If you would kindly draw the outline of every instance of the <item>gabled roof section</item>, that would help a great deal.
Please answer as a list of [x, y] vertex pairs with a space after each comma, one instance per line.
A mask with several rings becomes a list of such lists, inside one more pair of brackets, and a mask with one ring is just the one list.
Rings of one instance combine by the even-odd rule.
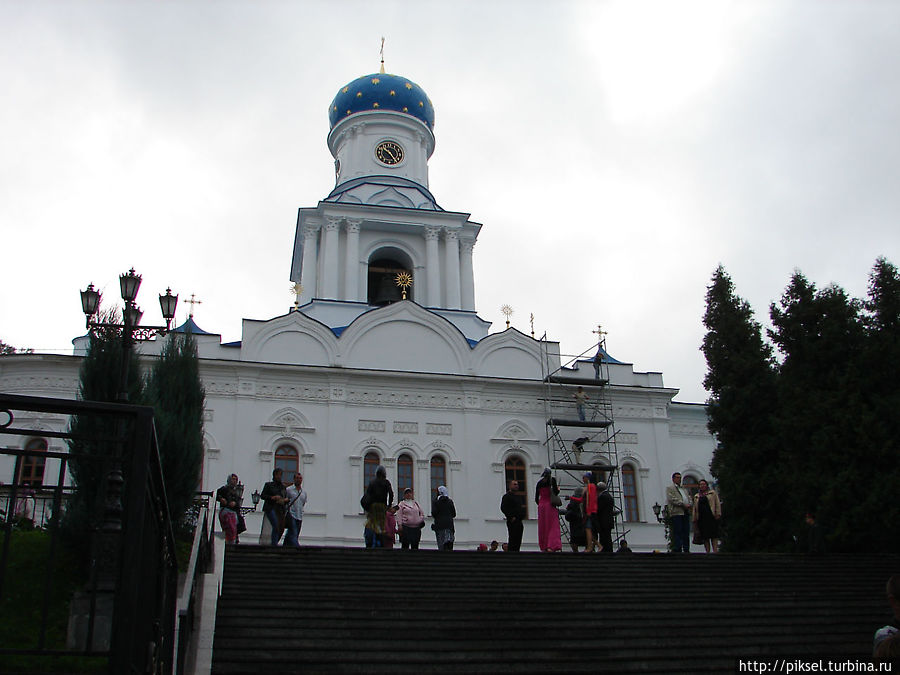
[[411, 180], [397, 176], [376, 175], [360, 177], [346, 181], [335, 187], [323, 201], [339, 203], [362, 204], [370, 206], [388, 206], [436, 211], [443, 211], [427, 188]]

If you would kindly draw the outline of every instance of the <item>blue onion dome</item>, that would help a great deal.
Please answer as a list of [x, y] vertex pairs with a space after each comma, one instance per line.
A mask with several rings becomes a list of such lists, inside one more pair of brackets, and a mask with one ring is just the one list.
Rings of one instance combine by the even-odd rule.
[[331, 104], [329, 110], [330, 129], [333, 129], [341, 120], [356, 113], [374, 111], [392, 111], [406, 114], [421, 120], [429, 129], [433, 130], [434, 120], [434, 110], [432, 104], [422, 88], [404, 77], [385, 73], [379, 73], [360, 77], [340, 89]]

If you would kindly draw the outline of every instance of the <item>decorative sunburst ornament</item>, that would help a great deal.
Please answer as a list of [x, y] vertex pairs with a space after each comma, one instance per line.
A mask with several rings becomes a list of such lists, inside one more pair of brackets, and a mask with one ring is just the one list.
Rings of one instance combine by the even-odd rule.
[[299, 309], [300, 301], [300, 297], [303, 291], [302, 285], [298, 282], [291, 285], [291, 293], [295, 296], [294, 307], [295, 311]]
[[505, 315], [506, 319], [506, 324], [507, 330], [510, 326], [510, 318], [514, 311], [512, 307], [508, 304], [504, 304], [500, 309], [501, 313]]
[[407, 300], [407, 289], [412, 285], [413, 281], [411, 274], [407, 272], [401, 272], [396, 275], [395, 280], [396, 285], [402, 289], [402, 299]]

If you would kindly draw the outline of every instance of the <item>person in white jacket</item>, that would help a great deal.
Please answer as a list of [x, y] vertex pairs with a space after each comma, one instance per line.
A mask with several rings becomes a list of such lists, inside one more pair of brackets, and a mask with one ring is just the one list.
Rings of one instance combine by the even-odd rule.
[[418, 549], [421, 536], [421, 532], [425, 522], [425, 515], [419, 504], [414, 498], [413, 488], [405, 488], [404, 493], [404, 499], [400, 502], [396, 517], [397, 523], [400, 527], [401, 549]]

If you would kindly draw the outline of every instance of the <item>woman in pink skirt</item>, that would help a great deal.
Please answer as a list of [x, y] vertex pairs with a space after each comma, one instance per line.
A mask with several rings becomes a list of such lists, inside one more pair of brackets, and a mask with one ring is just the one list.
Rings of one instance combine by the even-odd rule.
[[540, 550], [550, 552], [562, 551], [558, 508], [552, 502], [552, 496], [558, 496], [560, 491], [555, 478], [551, 477], [551, 468], [546, 468], [536, 486], [535, 493], [535, 501], [538, 506], [538, 541]]

